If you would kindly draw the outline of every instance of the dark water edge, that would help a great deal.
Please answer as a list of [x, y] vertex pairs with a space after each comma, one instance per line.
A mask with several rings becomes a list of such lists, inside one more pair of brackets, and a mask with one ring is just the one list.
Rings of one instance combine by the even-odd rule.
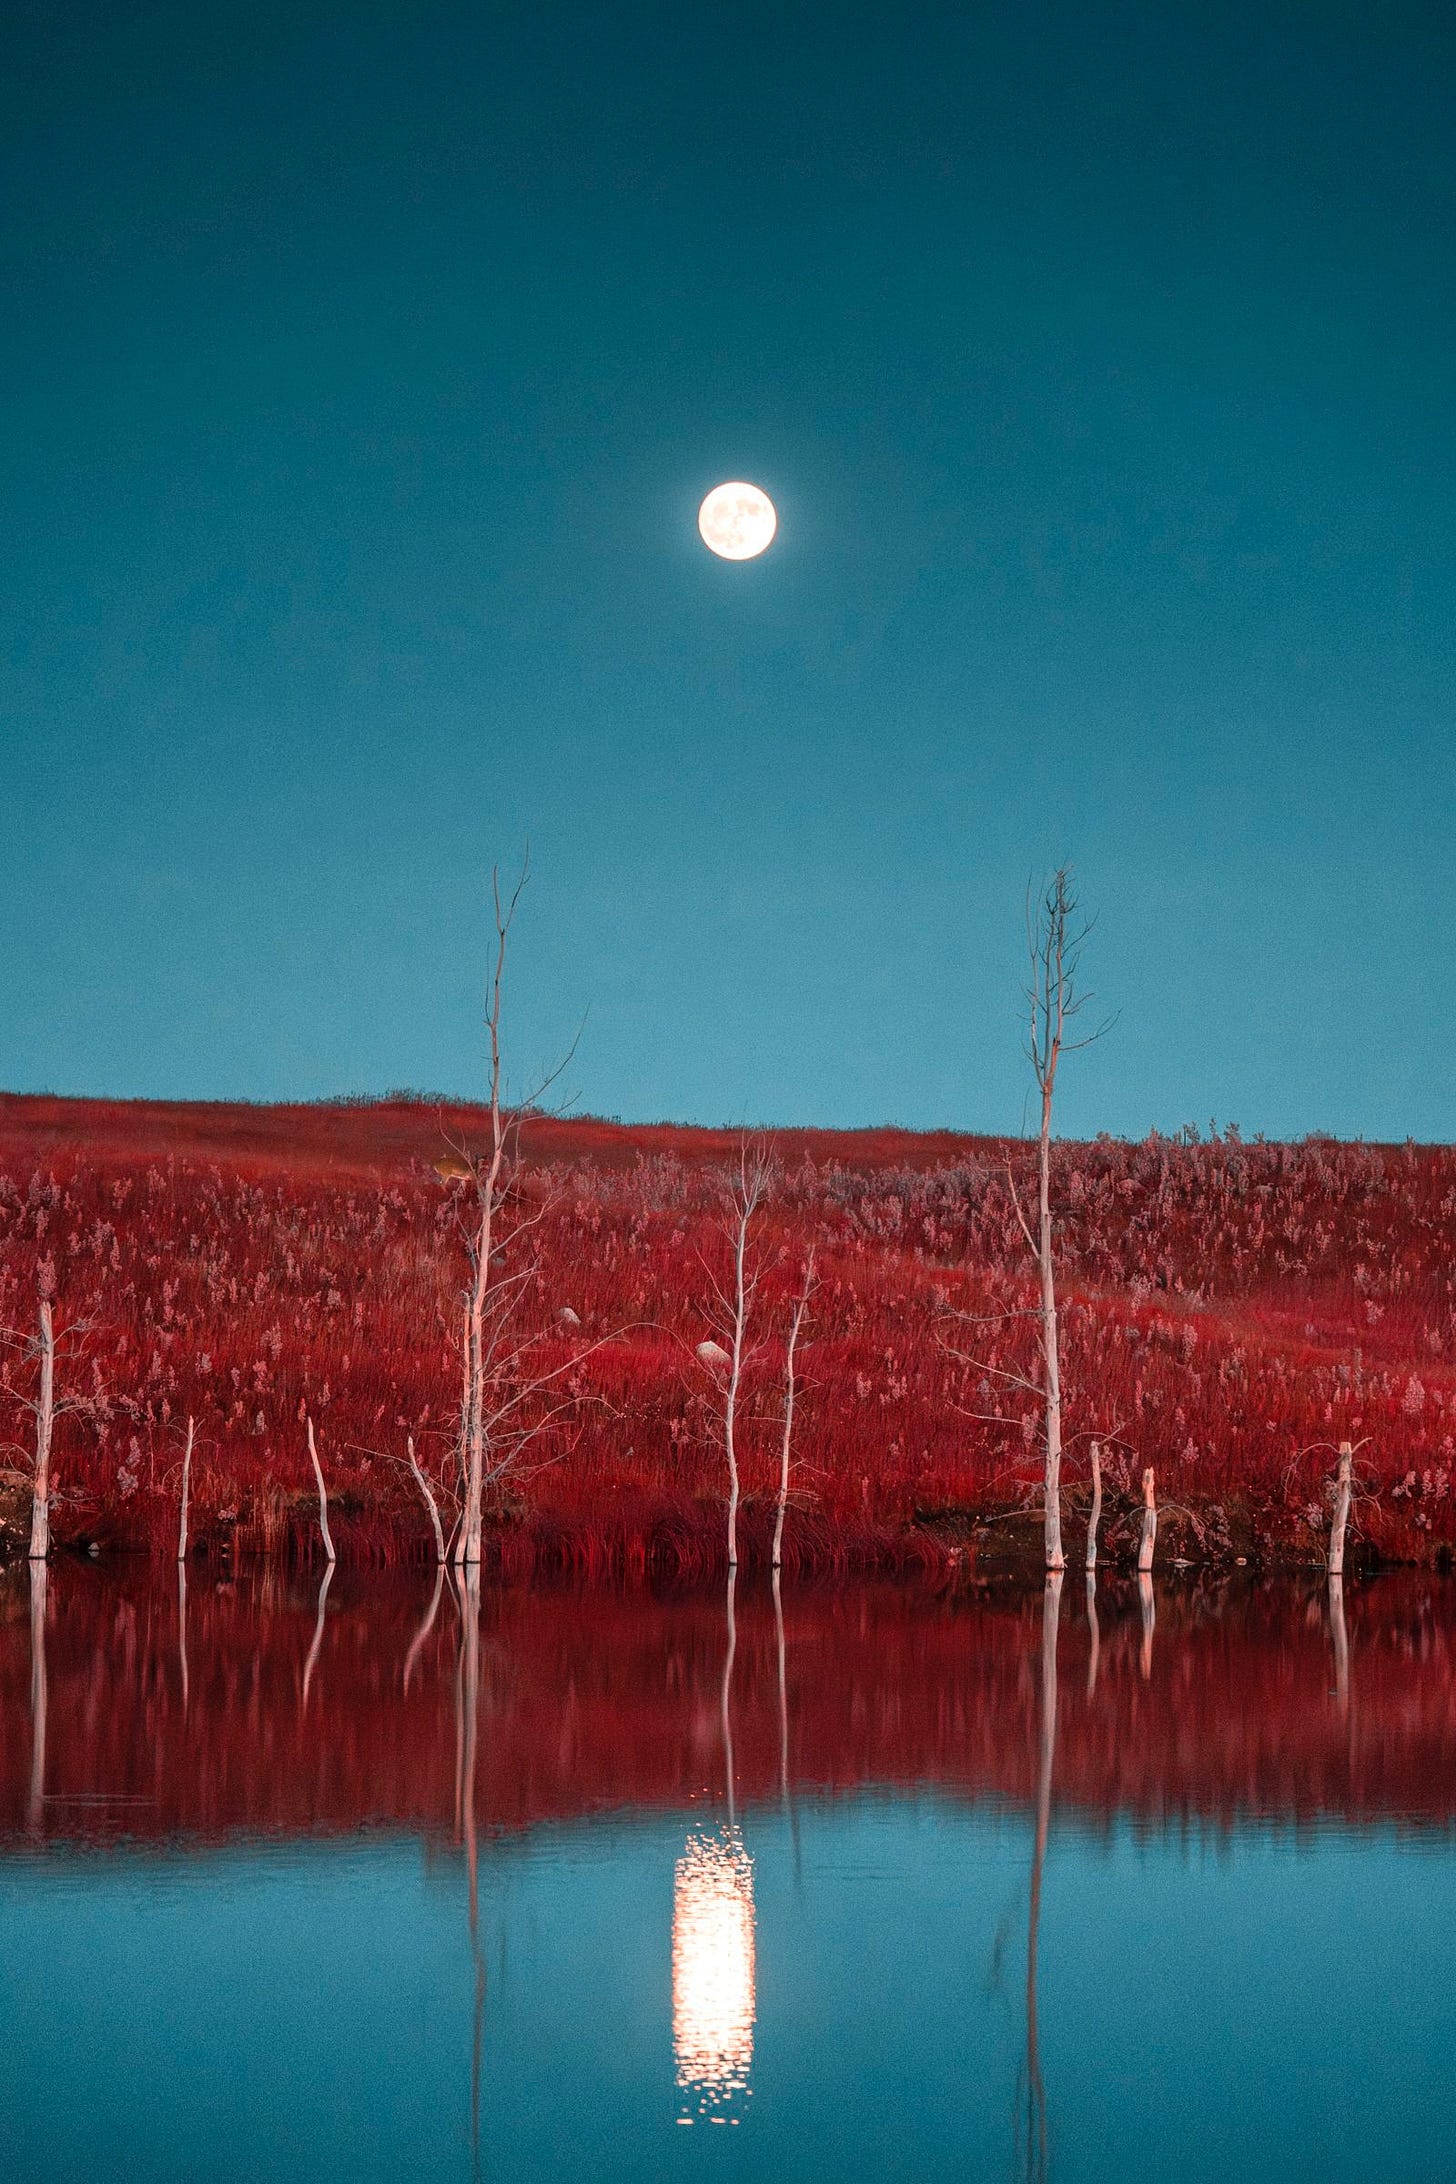
[[914, 2177], [1447, 2179], [1456, 2072], [1456, 1586], [1409, 1572], [1343, 1586], [1256, 1576], [1024, 1587], [741, 1581], [708, 1589], [480, 1586], [339, 1568], [333, 1572], [64, 1562], [0, 1577], [0, 2037], [7, 2060], [0, 2166], [22, 2180], [540, 2176]]

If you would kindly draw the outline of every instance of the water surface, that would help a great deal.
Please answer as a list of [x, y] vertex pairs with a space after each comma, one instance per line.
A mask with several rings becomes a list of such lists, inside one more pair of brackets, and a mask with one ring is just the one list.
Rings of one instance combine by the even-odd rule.
[[1068, 1580], [1057, 1598], [930, 1597], [904, 1588], [740, 1585], [734, 1598], [483, 1589], [480, 1595], [339, 1571], [324, 1596], [308, 1573], [114, 1570], [58, 1565], [32, 1594], [25, 1571], [0, 1579], [0, 2053], [0, 2168], [15, 2179], [551, 2178], [977, 2178], [1438, 2179], [1456, 2174], [1456, 1602], [1440, 1582], [1384, 1581], [1330, 1602], [1321, 1586], [1160, 1591]]

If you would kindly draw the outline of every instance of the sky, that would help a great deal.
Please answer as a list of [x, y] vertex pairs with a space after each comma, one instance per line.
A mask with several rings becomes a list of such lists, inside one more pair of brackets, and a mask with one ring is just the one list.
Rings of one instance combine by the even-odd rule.
[[[1271, 1134], [1456, 1137], [1455, 863], [1456, 29], [1440, 7], [1083, 0], [937, 4], [376, 0], [49, 6], [9, 23], [0, 130], [0, 1085], [112, 1096], [281, 1098], [480, 1087], [489, 869], [532, 856], [507, 993], [507, 1060], [518, 1087], [583, 1030], [567, 1082], [580, 1109], [631, 1119], [1017, 1129], [1028, 1106], [1020, 1018], [1027, 880], [1069, 859], [1096, 920], [1085, 970], [1116, 1026], [1063, 1070], [1059, 1120], [1080, 1134], [1231, 1124]], [[781, 528], [761, 560], [719, 562], [695, 532], [702, 494], [739, 477], [771, 493]]]

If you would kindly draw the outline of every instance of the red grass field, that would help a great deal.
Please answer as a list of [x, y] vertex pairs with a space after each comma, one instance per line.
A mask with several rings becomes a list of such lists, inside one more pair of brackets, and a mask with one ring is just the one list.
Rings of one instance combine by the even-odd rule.
[[[308, 1551], [314, 1508], [301, 1414], [316, 1418], [343, 1558], [391, 1560], [427, 1553], [428, 1522], [399, 1457], [411, 1432], [446, 1476], [459, 1392], [458, 1297], [466, 1273], [451, 1188], [434, 1172], [447, 1138], [479, 1136], [480, 1114], [416, 1099], [324, 1107], [164, 1106], [0, 1097], [0, 1324], [29, 1329], [41, 1280], [53, 1285], [59, 1322], [86, 1321], [63, 1366], [63, 1388], [89, 1401], [57, 1426], [58, 1540], [146, 1546], [173, 1538], [182, 1425], [196, 1415], [193, 1534], [207, 1549]], [[1074, 1558], [1088, 1437], [1108, 1442], [1111, 1557], [1126, 1553], [1140, 1468], [1157, 1467], [1166, 1553], [1313, 1558], [1323, 1538], [1332, 1443], [1359, 1443], [1356, 1553], [1425, 1562], [1448, 1559], [1456, 1533], [1456, 1150], [1194, 1138], [1061, 1145], [1055, 1152], [1067, 1391], [1069, 1546]], [[973, 1347], [987, 1366], [1030, 1366], [1029, 1322], [956, 1328], [951, 1313], [993, 1314], [1030, 1302], [1029, 1268], [1008, 1199], [1001, 1142], [882, 1131], [779, 1133], [780, 1184], [760, 1227], [763, 1351], [750, 1378], [745, 1456], [748, 1560], [764, 1555], [776, 1458], [781, 1344], [787, 1303], [812, 1240], [821, 1276], [807, 1349], [787, 1547], [790, 1563], [902, 1561], [937, 1567], [957, 1545], [984, 1556], [1033, 1502], [1039, 1457], [1032, 1405], [946, 1346]], [[570, 1412], [493, 1509], [492, 1550], [508, 1567], [707, 1568], [720, 1556], [724, 1470], [709, 1379], [693, 1348], [709, 1332], [710, 1270], [726, 1269], [722, 1204], [738, 1141], [728, 1132], [545, 1120], [525, 1132], [520, 1196], [539, 1219], [540, 1260], [520, 1310], [550, 1363], [609, 1335], [564, 1381]], [[12, 1527], [25, 1493], [24, 1371], [4, 1409]]]

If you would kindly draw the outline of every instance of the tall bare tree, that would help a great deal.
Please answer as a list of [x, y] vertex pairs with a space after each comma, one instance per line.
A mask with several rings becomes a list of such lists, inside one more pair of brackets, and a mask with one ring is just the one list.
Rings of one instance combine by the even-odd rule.
[[492, 1262], [511, 1119], [502, 1103], [501, 1013], [508, 940], [520, 898], [529, 875], [525, 864], [509, 900], [503, 900], [498, 870], [492, 873], [492, 901], [496, 936], [486, 1010], [490, 1143], [484, 1154], [469, 1156], [469, 1170], [477, 1201], [476, 1229], [470, 1244], [472, 1279], [465, 1301], [465, 1374], [462, 1428], [463, 1506], [455, 1553], [456, 1566], [480, 1564], [482, 1515], [486, 1462], [487, 1321], [492, 1288]]
[[[1028, 1216], [1009, 1160], [1005, 1170], [1011, 1206], [1037, 1270], [1039, 1300], [1034, 1308], [976, 1314], [957, 1312], [946, 1315], [951, 1321], [971, 1325], [1026, 1318], [1036, 1321], [1039, 1368], [1035, 1377], [967, 1353], [944, 1341], [944, 1346], [957, 1360], [1031, 1397], [1042, 1411], [1044, 1546], [1046, 1569], [1053, 1572], [1066, 1569], [1061, 1529], [1062, 1391], [1051, 1181], [1051, 1150], [1055, 1094], [1059, 1067], [1065, 1055], [1091, 1044], [1111, 1027], [1109, 1018], [1083, 1037], [1072, 1038], [1069, 1031], [1092, 997], [1078, 987], [1081, 952], [1092, 925], [1080, 912], [1069, 867], [1059, 867], [1039, 896], [1028, 893], [1026, 923], [1031, 976], [1025, 991], [1028, 1008], [1027, 1052], [1041, 1102], [1037, 1145], [1035, 1225]], [[1010, 1423], [998, 1413], [967, 1412], [983, 1422], [999, 1425]]]
[[782, 1543], [792, 1464], [792, 1442], [798, 1386], [797, 1355], [801, 1334], [816, 1283], [816, 1260], [812, 1244], [806, 1257], [802, 1283], [794, 1304], [785, 1349], [785, 1375], [780, 1470], [771, 1558], [772, 1569], [777, 1572], [782, 1564]]
[[[443, 1182], [456, 1196], [469, 1273], [460, 1308], [461, 1404], [456, 1449], [458, 1495], [441, 1480], [430, 1481], [411, 1449], [410, 1467], [429, 1507], [440, 1552], [436, 1492], [458, 1508], [452, 1559], [458, 1570], [481, 1563], [486, 1493], [526, 1466], [528, 1451], [539, 1452], [543, 1439], [559, 1435], [587, 1399], [565, 1384], [588, 1356], [615, 1338], [617, 1328], [588, 1342], [574, 1342], [569, 1357], [541, 1361], [542, 1333], [519, 1334], [518, 1308], [537, 1286], [541, 1256], [531, 1240], [550, 1212], [550, 1197], [529, 1198], [522, 1187], [519, 1157], [521, 1129], [572, 1059], [576, 1044], [523, 1098], [508, 1099], [503, 1056], [503, 1005], [508, 953], [514, 920], [530, 874], [528, 858], [510, 894], [503, 891], [498, 870], [492, 873], [493, 940], [486, 997], [488, 1138], [482, 1150], [451, 1141], [450, 1157], [437, 1164]], [[553, 1334], [558, 1343], [565, 1323], [560, 1314]]]
[[738, 1173], [731, 1186], [726, 1234], [731, 1256], [731, 1275], [726, 1287], [707, 1269], [714, 1302], [710, 1314], [721, 1340], [701, 1342], [696, 1353], [713, 1376], [720, 1392], [722, 1434], [728, 1474], [727, 1545], [730, 1571], [738, 1564], [738, 1516], [741, 1498], [740, 1431], [744, 1374], [756, 1347], [750, 1335], [760, 1273], [751, 1246], [751, 1230], [772, 1182], [774, 1163], [770, 1151], [760, 1138], [745, 1137], [740, 1144]]
[[1078, 987], [1082, 949], [1092, 926], [1080, 910], [1070, 867], [1060, 866], [1037, 898], [1027, 896], [1027, 936], [1030, 965], [1027, 1051], [1041, 1101], [1037, 1156], [1037, 1203], [1035, 1232], [1023, 1211], [1019, 1195], [1008, 1174], [1016, 1216], [1038, 1269], [1042, 1400], [1044, 1415], [1044, 1535], [1046, 1567], [1053, 1572], [1066, 1568], [1061, 1533], [1062, 1392], [1051, 1185], [1051, 1149], [1054, 1101], [1059, 1067], [1064, 1055], [1088, 1045], [1109, 1028], [1107, 1021], [1078, 1039], [1069, 1032], [1091, 998]]
[[60, 1393], [58, 1379], [64, 1344], [86, 1334], [89, 1323], [79, 1321], [58, 1328], [54, 1315], [51, 1278], [43, 1273], [35, 1333], [0, 1328], [0, 1341], [13, 1352], [22, 1378], [17, 1380], [8, 1364], [0, 1376], [0, 1386], [35, 1421], [32, 1460], [32, 1513], [29, 1555], [30, 1562], [45, 1562], [50, 1550], [50, 1512], [56, 1484], [53, 1466], [54, 1429], [59, 1420], [69, 1413], [94, 1414], [100, 1397]]

